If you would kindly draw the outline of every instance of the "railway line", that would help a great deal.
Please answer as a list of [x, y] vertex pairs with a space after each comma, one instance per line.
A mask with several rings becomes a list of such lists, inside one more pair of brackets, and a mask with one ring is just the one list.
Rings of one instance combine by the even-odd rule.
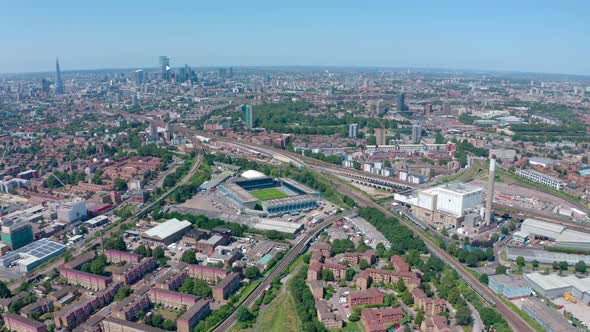
[[[454, 258], [443, 250], [435, 243], [419, 231], [408, 221], [402, 218], [397, 219], [412, 231], [414, 235], [420, 237], [426, 245], [429, 251], [440, 258], [458, 272], [461, 278], [478, 294], [491, 305], [495, 307], [503, 316], [508, 322], [512, 329], [519, 332], [536, 331], [533, 327], [509, 307], [494, 293], [490, 289], [483, 285], [461, 264], [456, 262]], [[360, 206], [376, 208], [387, 215], [394, 216], [391, 212], [382, 206], [340, 184], [335, 184], [339, 190], [350, 197]]]
[[[408, 221], [403, 218], [398, 218], [400, 222], [410, 229], [414, 235], [420, 237], [426, 245], [429, 251], [440, 258], [458, 272], [461, 278], [478, 294], [491, 305], [495, 307], [497, 311], [501, 313], [513, 330], [521, 332], [534, 332], [535, 330], [532, 326], [510, 308], [494, 293], [477, 279], [450, 255], [440, 248], [431, 240], [423, 234]], [[277, 150], [272, 148], [259, 146], [254, 144], [246, 145], [235, 141], [231, 143], [243, 146], [260, 152], [266, 155], [275, 156], [281, 156], [291, 159], [294, 163], [309, 167], [318, 172], [331, 174], [335, 171], [339, 171], [341, 168], [331, 164], [283, 150]], [[333, 182], [334, 186], [351, 198], [360, 206], [373, 207], [390, 216], [395, 216], [390, 211], [366, 197], [337, 182]], [[250, 305], [260, 296], [262, 292], [272, 279], [266, 278], [246, 300], [241, 305]], [[305, 248], [301, 242], [279, 263], [277, 271], [284, 269], [298, 254], [293, 254]], [[232, 315], [213, 330], [217, 332], [226, 331], [237, 321], [235, 311]], [[328, 219], [321, 224], [322, 229], [328, 226]], [[309, 242], [312, 237], [308, 233], [305, 242]], [[222, 141], [228, 141], [227, 139], [221, 138], [216, 138]], [[320, 234], [317, 230], [311, 234]], [[276, 276], [280, 272], [276, 272], [272, 277]]]
[[[311, 240], [321, 233], [325, 228], [329, 226], [334, 222], [343, 218], [351, 214], [351, 212], [346, 213], [341, 213], [327, 218], [322, 222], [318, 224], [305, 235], [299, 241], [277, 265], [252, 292], [249, 296], [244, 299], [243, 302], [238, 304], [238, 306], [250, 307], [254, 304], [256, 300], [262, 296], [273, 279], [281, 274], [295, 259], [297, 257], [305, 251]], [[237, 312], [235, 309], [232, 314], [213, 329], [212, 332], [220, 332], [229, 331], [233, 325], [237, 322]]]

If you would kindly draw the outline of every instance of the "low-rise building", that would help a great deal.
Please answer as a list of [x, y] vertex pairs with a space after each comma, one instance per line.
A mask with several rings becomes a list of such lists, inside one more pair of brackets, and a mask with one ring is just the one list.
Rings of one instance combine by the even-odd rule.
[[338, 329], [342, 328], [343, 324], [342, 320], [338, 318], [334, 312], [331, 309], [328, 303], [325, 300], [321, 299], [316, 302], [316, 306], [318, 319], [324, 326], [325, 328], [330, 329]]
[[225, 270], [216, 268], [208, 267], [207, 266], [190, 264], [187, 268], [188, 277], [193, 278], [204, 280], [210, 283], [216, 283], [222, 280], [228, 276], [229, 272]]
[[400, 272], [397, 270], [385, 270], [369, 268], [360, 273], [356, 281], [356, 285], [361, 289], [367, 289], [371, 283], [382, 284], [392, 284], [397, 283], [400, 278], [404, 281], [405, 285], [411, 290], [418, 287], [421, 282], [419, 277], [415, 273], [411, 272]]
[[188, 275], [186, 269], [181, 271], [175, 270], [171, 270], [167, 272], [163, 275], [158, 278], [154, 284], [155, 287], [170, 290], [176, 290], [181, 286]]
[[163, 245], [168, 245], [182, 238], [183, 235], [188, 232], [191, 228], [191, 224], [189, 221], [185, 220], [180, 221], [180, 220], [174, 218], [169, 220], [154, 227], [141, 234], [141, 237], [147, 242], [151, 244], [156, 246]]
[[127, 263], [123, 266], [113, 270], [112, 275], [114, 280], [121, 282], [125, 284], [131, 284], [142, 278], [146, 273], [152, 271], [156, 266], [156, 260], [152, 257], [145, 257], [141, 262], [137, 264], [131, 263]]
[[59, 328], [67, 330], [71, 330], [83, 323], [93, 312], [112, 302], [113, 299], [121, 285], [121, 283], [112, 283], [109, 287], [95, 295], [90, 299], [86, 299], [75, 302], [68, 306], [63, 308], [57, 312], [54, 313], [54, 320], [56, 328]]
[[54, 311], [54, 303], [50, 300], [42, 298], [20, 309], [20, 315], [27, 318], [33, 318], [33, 315], [36, 315], [40, 316], [46, 313]]
[[19, 332], [46, 332], [47, 328], [44, 324], [34, 320], [20, 316], [11, 314], [4, 314], [3, 318], [4, 322], [4, 327], [10, 331]]
[[310, 263], [307, 273], [307, 280], [310, 281], [317, 280], [321, 279], [321, 274], [323, 266], [320, 262], [315, 261]]
[[545, 331], [553, 332], [570, 331], [577, 331], [568, 321], [563, 315], [557, 313], [554, 309], [549, 307], [544, 303], [535, 298], [526, 298], [528, 299], [523, 299], [521, 309], [543, 327]]
[[333, 273], [334, 277], [335, 280], [339, 280], [347, 278], [346, 277], [347, 266], [345, 265], [340, 264], [332, 262], [326, 262], [323, 267], [324, 269], [328, 269], [329, 270]]
[[177, 332], [190, 332], [197, 324], [200, 320], [211, 312], [210, 307], [210, 301], [202, 299], [199, 300], [183, 314], [178, 318], [177, 323]]
[[423, 290], [419, 288], [416, 288], [411, 291], [415, 306], [423, 309], [425, 314], [431, 315], [433, 316], [438, 314], [447, 310], [446, 301], [442, 299], [435, 299], [427, 297]]
[[125, 262], [138, 263], [141, 261], [142, 257], [143, 256], [132, 253], [114, 250], [104, 250], [104, 254], [107, 258], [107, 262], [114, 263]]
[[425, 319], [420, 326], [421, 331], [426, 332], [450, 332], [452, 331], [448, 324], [446, 317], [442, 316], [434, 316]]
[[320, 280], [313, 280], [309, 282], [309, 284], [310, 288], [315, 300], [319, 300], [324, 298], [324, 282]]
[[353, 292], [350, 293], [348, 300], [350, 307], [362, 305], [377, 304], [383, 304], [384, 297], [382, 292], [378, 289], [374, 288], [370, 288], [370, 289]]
[[531, 292], [531, 288], [527, 280], [524, 279], [522, 275], [516, 275], [512, 274], [510, 275], [501, 274], [489, 276], [489, 280], [488, 285], [495, 293], [504, 295], [506, 298], [511, 299], [530, 296]]
[[225, 278], [212, 288], [213, 298], [217, 301], [223, 301], [227, 299], [229, 295], [238, 289], [240, 285], [240, 274], [235, 272], [228, 274]]
[[345, 260], [351, 264], [355, 265], [359, 264], [361, 260], [364, 260], [371, 265], [375, 263], [376, 262], [376, 258], [374, 250], [370, 250], [362, 253], [354, 252], [349, 252], [341, 254], [336, 256], [336, 260], [340, 262], [341, 262]]
[[65, 278], [67, 282], [73, 285], [79, 285], [87, 289], [97, 291], [101, 290], [106, 289], [109, 284], [112, 280], [110, 278], [93, 274], [71, 269], [65, 268], [61, 268], [59, 271], [61, 276]]
[[149, 298], [152, 303], [161, 304], [167, 307], [178, 309], [187, 308], [192, 306], [199, 300], [198, 296], [191, 295], [159, 288], [152, 288], [149, 292]]
[[143, 310], [150, 306], [149, 297], [145, 293], [140, 295], [133, 294], [123, 299], [119, 302], [114, 304], [112, 308], [112, 316], [121, 319], [127, 320], [131, 320], [135, 319], [138, 313]]
[[202, 239], [198, 241], [195, 246], [195, 250], [200, 253], [203, 253], [207, 255], [211, 255], [215, 251], [215, 247], [221, 245], [225, 245], [230, 241], [226, 236], [215, 234], [207, 239]]
[[361, 315], [361, 321], [363, 325], [366, 332], [388, 332], [388, 326], [400, 320], [404, 317], [404, 311], [400, 308], [368, 308], [362, 310]]
[[102, 329], [103, 332], [167, 332], [164, 330], [143, 324], [128, 321], [113, 317], [105, 318], [101, 323]]

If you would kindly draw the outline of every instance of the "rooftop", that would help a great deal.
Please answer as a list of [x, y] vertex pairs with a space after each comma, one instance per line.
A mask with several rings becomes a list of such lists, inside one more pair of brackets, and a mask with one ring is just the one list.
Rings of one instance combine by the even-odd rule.
[[154, 227], [143, 233], [150, 237], [155, 238], [164, 239], [170, 236], [191, 226], [190, 222], [186, 220], [181, 221], [175, 218], [169, 220]]
[[565, 226], [550, 222], [532, 218], [526, 218], [521, 226], [525, 226], [539, 228], [557, 233], [561, 233], [565, 228]]
[[266, 177], [266, 175], [258, 171], [254, 170], [247, 170], [241, 174], [241, 177], [248, 179], [254, 179]]

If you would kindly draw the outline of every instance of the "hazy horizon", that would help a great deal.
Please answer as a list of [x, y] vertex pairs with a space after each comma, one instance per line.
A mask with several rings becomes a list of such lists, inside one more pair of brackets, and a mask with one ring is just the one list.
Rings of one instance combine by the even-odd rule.
[[176, 0], [173, 7], [153, 1], [103, 1], [99, 3], [82, 3], [71, 0], [41, 1], [27, 0], [0, 4], [0, 36], [5, 47], [0, 56], [0, 73], [10, 74], [54, 71], [56, 55], [63, 71], [127, 68], [156, 68], [159, 55], [170, 56], [172, 68], [186, 64], [199, 67], [234, 66], [239, 67], [284, 67], [297, 66], [413, 68], [579, 75], [590, 75], [590, 64], [587, 60], [590, 48], [587, 38], [590, 33], [590, 4], [583, 1], [571, 1], [562, 4], [548, 1], [531, 1], [482, 3], [467, 1], [405, 3], [392, 1], [379, 1], [360, 4], [354, 1], [325, 1], [319, 3], [305, 0], [294, 3], [277, 4], [271, 1], [200, 3]]

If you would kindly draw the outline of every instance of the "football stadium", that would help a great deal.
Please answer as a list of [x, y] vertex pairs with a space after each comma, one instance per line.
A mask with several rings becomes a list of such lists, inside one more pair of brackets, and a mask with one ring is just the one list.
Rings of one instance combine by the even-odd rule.
[[317, 207], [317, 202], [321, 195], [316, 191], [288, 178], [274, 178], [266, 176], [259, 172], [250, 170], [241, 174], [241, 176], [231, 181], [226, 182], [218, 187], [225, 195], [243, 207], [250, 209], [262, 208], [269, 216], [275, 216], [309, 210]]

